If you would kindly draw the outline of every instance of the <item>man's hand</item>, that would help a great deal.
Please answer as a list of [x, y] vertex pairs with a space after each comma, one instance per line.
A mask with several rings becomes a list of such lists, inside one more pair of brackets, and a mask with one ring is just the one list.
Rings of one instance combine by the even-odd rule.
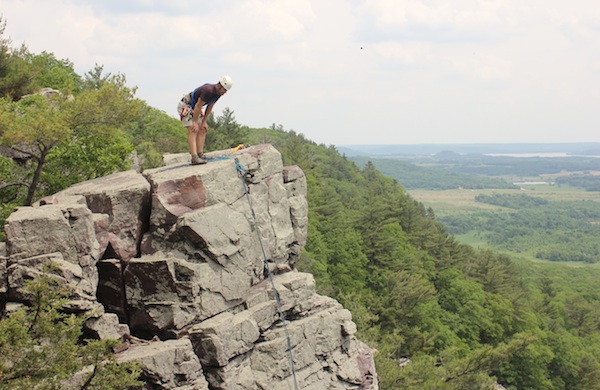
[[194, 133], [197, 133], [199, 131], [200, 127], [199, 123], [198, 122], [194, 122], [191, 127], [191, 131]]
[[206, 133], [208, 131], [208, 127], [207, 122], [206, 124], [205, 122], [201, 124], [200, 127], [201, 130]]

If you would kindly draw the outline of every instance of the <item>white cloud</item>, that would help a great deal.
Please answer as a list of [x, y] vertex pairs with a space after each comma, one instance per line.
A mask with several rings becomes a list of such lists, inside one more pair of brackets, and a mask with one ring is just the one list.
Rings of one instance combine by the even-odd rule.
[[497, 30], [506, 28], [507, 21], [505, 17], [505, 2], [494, 2], [474, 0], [456, 0], [451, 2], [441, 1], [389, 0], [365, 0], [362, 9], [371, 17], [365, 18], [366, 22], [373, 21], [368, 30], [378, 32], [382, 38], [396, 39], [400, 38], [409, 39], [431, 39], [443, 41], [474, 39], [478, 40], [485, 39], [485, 35], [496, 36]]
[[81, 74], [99, 63], [111, 72], [125, 73], [130, 84], [139, 86], [138, 96], [171, 114], [181, 94], [224, 73], [232, 75], [235, 87], [220, 101], [217, 110], [230, 106], [241, 123], [256, 127], [279, 123], [323, 143], [395, 143], [519, 141], [598, 141], [600, 124], [595, 111], [600, 91], [600, 9], [593, 0], [560, 1], [556, 0], [505, 1], [465, 0], [448, 1], [438, 0], [222, 0], [216, 3], [197, 0], [149, 0], [81, 2], [74, 0], [4, 0], [2, 13], [8, 23], [6, 33], [18, 44], [24, 41], [33, 52], [50, 51], [58, 57], [72, 60]]
[[309, 2], [300, 2], [292, 0], [269, 1], [261, 0], [247, 0], [237, 13], [237, 16], [245, 21], [242, 31], [248, 36], [263, 42], [271, 42], [292, 41], [300, 38], [305, 29], [303, 19], [312, 19], [312, 11]]

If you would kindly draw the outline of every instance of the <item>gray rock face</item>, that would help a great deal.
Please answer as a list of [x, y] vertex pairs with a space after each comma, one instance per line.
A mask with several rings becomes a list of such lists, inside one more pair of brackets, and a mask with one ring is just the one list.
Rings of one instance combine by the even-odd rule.
[[[79, 195], [85, 197], [86, 204], [90, 211], [98, 215], [96, 218], [97, 222], [95, 226], [103, 230], [97, 231], [98, 241], [104, 245], [99, 249], [103, 255], [108, 251], [110, 256], [114, 256], [122, 260], [127, 261], [137, 255], [139, 243], [141, 239], [150, 210], [149, 207], [150, 185], [143, 176], [132, 170], [111, 175], [75, 185], [55, 195], [52, 200], [58, 204], [62, 203], [61, 199], [74, 195]], [[102, 225], [107, 223], [107, 227]]]
[[189, 339], [183, 339], [144, 343], [132, 345], [129, 349], [120, 354], [119, 361], [125, 362], [130, 361], [140, 361], [145, 368], [141, 379], [150, 385], [152, 389], [202, 390], [208, 390], [209, 388], [200, 363], [194, 352]]
[[165, 156], [165, 166], [140, 173], [129, 171], [82, 183], [42, 200], [32, 207], [19, 208], [7, 220], [5, 228], [7, 240], [0, 257], [0, 307], [15, 308], [29, 300], [23, 289], [25, 281], [42, 272], [50, 272], [63, 283], [71, 285], [75, 292], [67, 310], [90, 315], [84, 333], [90, 337], [120, 339], [123, 343], [120, 361], [140, 360], [145, 367], [143, 377], [152, 388], [163, 389], [336, 389], [378, 389], [372, 350], [355, 338], [356, 327], [349, 312], [333, 299], [316, 294], [313, 276], [295, 271], [294, 265], [307, 240], [308, 212], [306, 179], [299, 167], [283, 167], [280, 153], [270, 145], [258, 145], [231, 153], [224, 151], [208, 153], [209, 163], [201, 166], [189, 166], [187, 154]]

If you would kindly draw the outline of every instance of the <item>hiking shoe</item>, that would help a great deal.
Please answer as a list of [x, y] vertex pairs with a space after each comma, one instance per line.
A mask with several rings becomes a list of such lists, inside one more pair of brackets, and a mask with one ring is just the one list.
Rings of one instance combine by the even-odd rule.
[[191, 164], [194, 165], [206, 164], [207, 162], [207, 161], [201, 158], [197, 155], [193, 155], [191, 159]]

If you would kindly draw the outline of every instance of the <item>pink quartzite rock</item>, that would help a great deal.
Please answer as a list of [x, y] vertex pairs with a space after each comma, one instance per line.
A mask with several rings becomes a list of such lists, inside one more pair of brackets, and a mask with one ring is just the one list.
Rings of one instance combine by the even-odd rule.
[[[189, 154], [183, 153], [165, 158], [169, 165], [139, 173], [128, 171], [81, 183], [41, 200], [33, 207], [20, 208], [6, 220], [6, 247], [0, 245], [0, 315], [9, 315], [29, 304], [31, 298], [24, 288], [27, 281], [43, 273], [73, 290], [63, 310], [86, 317], [83, 337], [119, 340], [117, 361], [140, 361], [146, 388], [173, 390], [201, 390], [294, 389], [313, 390], [355, 389], [378, 390], [372, 350], [355, 338], [357, 329], [350, 312], [334, 299], [317, 294], [314, 276], [296, 270], [294, 265], [306, 243], [308, 227], [307, 179], [299, 166], [283, 167], [281, 154], [271, 145], [257, 145], [240, 149], [210, 152], [208, 164], [193, 166], [189, 165]], [[66, 381], [60, 387], [68, 390], [82, 387], [92, 368], [87, 368]]]
[[99, 277], [98, 289], [97, 294], [98, 301], [102, 303], [108, 312], [117, 314], [119, 318], [122, 322], [127, 322], [128, 316], [126, 309], [126, 300], [123, 277], [123, 265], [121, 261], [117, 259], [103, 259], [98, 262], [97, 266]]
[[149, 384], [143, 388], [162, 389], [203, 390], [209, 390], [208, 384], [204, 377], [202, 367], [193, 351], [190, 341], [186, 339], [170, 340], [163, 342], [153, 342], [134, 345], [118, 356], [120, 362], [139, 361], [143, 366], [142, 379]]
[[93, 307], [96, 303], [95, 296], [98, 279], [95, 267], [84, 269], [80, 266], [64, 260], [61, 252], [56, 252], [32, 257], [11, 262], [6, 271], [7, 277], [9, 298], [13, 301], [20, 302], [26, 302], [32, 299], [29, 294], [25, 292], [26, 282], [41, 274], [50, 275], [51, 279], [57, 281], [59, 286], [69, 286], [72, 290], [70, 298], [80, 301], [89, 301]]
[[227, 159], [212, 162], [201, 167], [187, 165], [161, 168], [145, 171], [144, 174], [152, 186], [152, 212], [150, 218], [150, 230], [160, 229], [169, 230], [172, 225], [176, 223], [178, 218], [184, 214], [220, 203], [231, 204], [243, 195], [243, 186], [240, 180], [233, 160]]
[[65, 204], [61, 205], [51, 205], [40, 207], [21, 207], [7, 218], [5, 225], [7, 256], [13, 259], [26, 258], [49, 253], [60, 252], [66, 261], [85, 267], [90, 265], [94, 267], [99, 255], [99, 246], [95, 236], [93, 217], [89, 209], [83, 205], [77, 204]]
[[129, 171], [116, 173], [108, 176], [80, 183], [56, 194], [59, 204], [63, 195], [81, 195], [85, 196], [88, 208], [94, 213], [109, 215], [109, 222], [107, 232], [107, 239], [102, 240], [107, 242], [107, 247], [100, 248], [102, 254], [110, 247], [111, 255], [113, 254], [122, 260], [127, 261], [137, 255], [138, 247], [142, 237], [145, 222], [150, 211], [149, 204], [150, 185], [142, 175], [134, 171]]

